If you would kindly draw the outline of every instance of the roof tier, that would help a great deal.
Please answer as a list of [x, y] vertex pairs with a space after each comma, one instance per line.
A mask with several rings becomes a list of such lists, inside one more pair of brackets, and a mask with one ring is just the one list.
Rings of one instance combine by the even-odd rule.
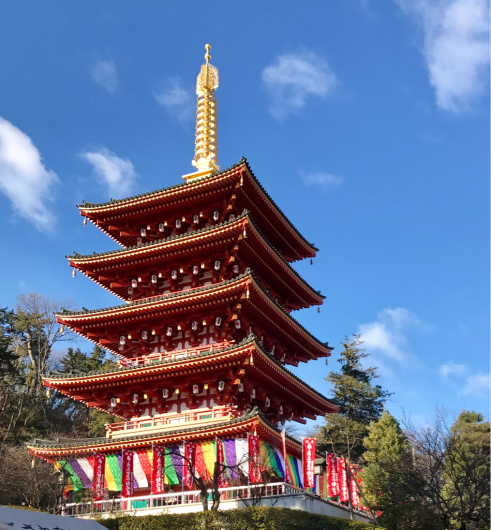
[[76, 253], [68, 258], [69, 264], [100, 285], [125, 301], [135, 300], [196, 287], [225, 280], [252, 267], [263, 285], [287, 311], [323, 304], [324, 297], [312, 288], [271, 245], [259, 229], [246, 209], [238, 218], [223, 223], [122, 250], [84, 256]]
[[78, 206], [81, 214], [87, 218], [113, 239], [123, 246], [127, 247], [135, 245], [138, 237], [148, 241], [153, 241], [164, 235], [184, 232], [195, 223], [194, 216], [198, 216], [197, 226], [202, 226], [208, 222], [214, 224], [228, 218], [231, 212], [237, 215], [246, 208], [251, 212], [260, 229], [285, 259], [292, 261], [315, 256], [317, 249], [302, 236], [266, 192], [254, 175], [244, 157], [239, 163], [226, 170], [207, 176], [197, 178], [185, 183], [132, 197], [99, 204], [85, 202]]
[[[177, 407], [177, 412], [194, 409], [214, 404], [236, 406], [240, 412], [255, 406], [273, 423], [294, 419], [298, 421], [306, 417], [313, 419], [320, 415], [338, 411], [338, 407], [332, 402], [289, 371], [270, 355], [253, 335], [237, 345], [211, 352], [206, 352], [196, 355], [188, 355], [179, 359], [173, 358], [137, 366], [121, 367], [103, 372], [80, 375], [64, 374], [50, 374], [43, 378], [45, 385], [88, 405], [127, 419], [144, 414], [147, 409], [155, 409], [157, 414], [164, 414]], [[111, 399], [118, 397], [117, 405], [111, 407]], [[135, 394], [141, 398], [134, 402]]]
[[64, 310], [58, 315], [58, 321], [86, 338], [118, 355], [131, 358], [163, 351], [169, 354], [174, 350], [227, 340], [239, 342], [252, 333], [259, 337], [267, 350], [273, 352], [275, 357], [291, 364], [329, 356], [332, 349], [325, 343], [320, 342], [282, 308], [264, 289], [251, 271], [247, 271], [238, 277], [209, 286], [143, 300], [116, 307], [77, 312]]
[[[217, 438], [245, 437], [249, 433], [257, 433], [262, 440], [278, 447], [280, 443], [280, 431], [269, 422], [256, 408], [238, 418], [216, 425], [200, 425], [199, 427], [179, 428], [171, 432], [146, 434], [117, 439], [99, 438], [93, 438], [77, 440], [70, 439], [54, 441], [35, 439], [27, 444], [29, 454], [50, 460], [58, 460], [62, 458], [74, 458], [88, 456], [92, 456], [94, 452], [111, 454], [118, 453], [125, 449], [134, 449], [149, 448], [153, 445], [178, 445], [185, 441], [194, 441], [201, 442]], [[302, 450], [301, 442], [286, 434], [286, 448], [288, 453], [299, 458]]]

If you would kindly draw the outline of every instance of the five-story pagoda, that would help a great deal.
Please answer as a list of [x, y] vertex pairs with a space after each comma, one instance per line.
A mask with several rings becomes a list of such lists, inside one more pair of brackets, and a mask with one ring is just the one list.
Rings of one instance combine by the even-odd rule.
[[120, 422], [107, 425], [106, 437], [63, 443], [36, 440], [28, 446], [32, 455], [64, 464], [74, 491], [96, 487], [94, 473], [96, 456], [104, 455], [103, 486], [106, 491], [121, 492], [122, 453], [133, 452], [134, 495], [152, 494], [152, 448], [160, 447], [167, 451], [164, 483], [187, 490], [178, 449], [184, 441], [196, 443], [196, 474], [211, 475], [216, 457], [216, 439], [222, 440], [228, 479], [247, 477], [247, 467], [233, 469], [248, 452], [247, 435], [259, 436], [263, 451], [270, 455], [272, 472], [301, 487], [301, 443], [286, 435], [286, 460], [281, 449], [280, 426], [291, 420], [300, 422], [337, 411], [336, 405], [293, 374], [286, 366], [330, 356], [331, 347], [315, 338], [291, 316], [291, 311], [322, 304], [324, 298], [296, 273], [289, 263], [315, 256], [317, 249], [303, 238], [258, 182], [245, 159], [221, 172], [218, 164], [216, 99], [214, 91], [218, 86], [218, 71], [210, 64], [209, 46], [197, 82], [198, 102], [194, 167], [196, 172], [184, 176], [184, 183], [145, 194], [101, 204], [84, 203], [78, 206], [82, 215], [119, 244], [122, 249], [99, 254], [68, 256], [69, 265], [121, 299], [123, 304], [103, 309], [60, 312], [57, 322], [118, 356], [117, 369], [80, 376], [51, 373], [43, 379], [46, 387], [121, 418]]

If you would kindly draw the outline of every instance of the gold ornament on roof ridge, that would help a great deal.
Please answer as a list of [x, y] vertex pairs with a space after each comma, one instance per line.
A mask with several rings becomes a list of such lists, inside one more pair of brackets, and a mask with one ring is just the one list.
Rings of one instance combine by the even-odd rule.
[[214, 91], [219, 85], [219, 78], [217, 68], [210, 64], [211, 56], [209, 52], [211, 48], [210, 44], [206, 44], [205, 64], [201, 66], [200, 72], [197, 78], [196, 91], [197, 97], [197, 115], [196, 128], [195, 155], [192, 165], [196, 168], [197, 172], [183, 176], [184, 180], [189, 180], [201, 176], [210, 174], [219, 170], [218, 161], [217, 124], [217, 103]]

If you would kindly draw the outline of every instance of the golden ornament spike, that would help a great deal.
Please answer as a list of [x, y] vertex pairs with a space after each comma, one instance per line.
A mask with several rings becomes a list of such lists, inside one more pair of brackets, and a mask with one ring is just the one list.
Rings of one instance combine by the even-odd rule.
[[202, 65], [197, 80], [196, 90], [197, 96], [197, 115], [196, 128], [195, 155], [192, 165], [196, 167], [197, 172], [182, 176], [186, 181], [213, 173], [219, 170], [218, 161], [217, 130], [217, 105], [214, 91], [218, 86], [218, 69], [209, 63], [211, 58], [210, 52], [211, 46], [206, 44], [205, 64]]

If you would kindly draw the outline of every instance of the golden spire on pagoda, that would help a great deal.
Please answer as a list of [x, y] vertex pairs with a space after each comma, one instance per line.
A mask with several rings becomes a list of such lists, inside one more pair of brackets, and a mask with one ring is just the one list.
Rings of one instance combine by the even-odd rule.
[[214, 91], [218, 86], [218, 69], [210, 64], [211, 57], [209, 52], [211, 48], [210, 44], [206, 44], [205, 64], [201, 66], [200, 72], [197, 78], [196, 92], [198, 97], [197, 102], [196, 138], [195, 143], [195, 155], [192, 165], [196, 167], [197, 172], [182, 176], [186, 181], [213, 173], [219, 170], [218, 161], [217, 128], [217, 106]]

